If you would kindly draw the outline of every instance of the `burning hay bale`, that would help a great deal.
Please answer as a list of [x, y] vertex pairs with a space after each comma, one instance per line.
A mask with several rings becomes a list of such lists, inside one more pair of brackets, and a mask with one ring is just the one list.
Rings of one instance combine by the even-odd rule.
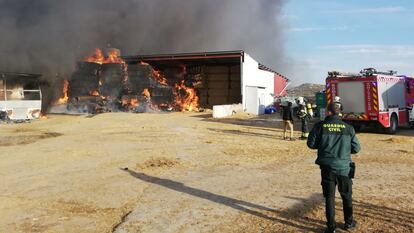
[[72, 75], [69, 81], [70, 83], [70, 87], [68, 90], [68, 96], [71, 98], [79, 96], [87, 96], [94, 92], [98, 91], [99, 85], [99, 79], [100, 65], [96, 63], [88, 62], [79, 62], [76, 71]]
[[[125, 107], [130, 109], [134, 109], [138, 112], [142, 112], [157, 111], [161, 109], [166, 110], [161, 106], [167, 105], [171, 101], [173, 93], [171, 86], [168, 86], [164, 78], [158, 82], [160, 73], [154, 70], [149, 64], [143, 63], [137, 63], [139, 64], [128, 65], [128, 78], [125, 83], [126, 88], [126, 92], [122, 98]], [[136, 100], [134, 99], [138, 100], [138, 105], [125, 105], [125, 101], [130, 102]]]
[[92, 56], [79, 63], [77, 69], [66, 83], [62, 96], [58, 103], [67, 103], [68, 110], [80, 113], [94, 113], [118, 111], [139, 112], [169, 111], [173, 110], [178, 111], [198, 111], [199, 100], [195, 89], [186, 84], [185, 79], [186, 70], [185, 67], [175, 71], [171, 76], [171, 79], [167, 79], [163, 73], [155, 69], [147, 63], [141, 62], [134, 64], [127, 64], [119, 57], [119, 51], [115, 50], [110, 50], [106, 58], [98, 48]]
[[99, 91], [100, 95], [110, 99], [114, 99], [118, 98], [121, 94], [123, 87], [123, 80], [127, 74], [124, 71], [123, 64], [111, 63], [107, 63], [109, 64], [102, 64], [101, 67], [101, 73], [99, 77], [100, 83]]
[[156, 86], [157, 82], [153, 79], [151, 77], [153, 68], [149, 65], [139, 64], [128, 65], [128, 79], [127, 79], [125, 84], [127, 87], [129, 92], [136, 93], [142, 92], [145, 88], [151, 87], [151, 88]]

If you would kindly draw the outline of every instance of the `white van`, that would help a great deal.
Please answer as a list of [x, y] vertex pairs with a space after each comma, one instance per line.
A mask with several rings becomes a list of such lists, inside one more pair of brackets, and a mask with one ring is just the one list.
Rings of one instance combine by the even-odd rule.
[[6, 73], [0, 72], [0, 110], [2, 116], [12, 120], [27, 120], [39, 118], [41, 116], [42, 96], [39, 79], [41, 75], [18, 73]]

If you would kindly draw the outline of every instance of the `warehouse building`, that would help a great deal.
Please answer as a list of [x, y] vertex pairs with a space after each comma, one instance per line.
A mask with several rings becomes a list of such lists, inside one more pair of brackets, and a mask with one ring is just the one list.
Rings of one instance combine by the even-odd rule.
[[253, 57], [243, 51], [226, 51], [222, 52], [188, 53], [178, 54], [148, 55], [126, 56], [122, 57], [127, 63], [130, 66], [144, 62], [149, 64], [165, 74], [175, 74], [174, 70], [181, 69], [186, 69], [186, 76], [191, 78], [199, 96], [200, 106], [210, 108], [217, 105], [224, 105], [241, 104], [244, 111], [254, 114], [263, 114], [266, 107], [273, 104], [275, 96], [284, 95], [288, 79], [277, 72], [256, 61]]

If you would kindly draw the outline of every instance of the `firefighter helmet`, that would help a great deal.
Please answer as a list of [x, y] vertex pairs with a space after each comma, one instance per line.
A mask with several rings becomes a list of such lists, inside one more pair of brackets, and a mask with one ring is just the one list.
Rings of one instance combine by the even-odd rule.
[[341, 102], [341, 97], [337, 96], [334, 97], [334, 102]]
[[305, 103], [304, 98], [303, 97], [299, 97], [296, 99], [297, 103], [297, 104], [304, 105]]

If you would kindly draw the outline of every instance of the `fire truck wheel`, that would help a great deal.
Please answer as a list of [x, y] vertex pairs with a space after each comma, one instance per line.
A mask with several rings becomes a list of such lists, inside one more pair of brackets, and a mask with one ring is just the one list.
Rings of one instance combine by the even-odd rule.
[[395, 134], [397, 132], [398, 126], [398, 119], [396, 115], [394, 114], [392, 114], [390, 121], [390, 126], [391, 127], [387, 128], [387, 133], [391, 134]]

